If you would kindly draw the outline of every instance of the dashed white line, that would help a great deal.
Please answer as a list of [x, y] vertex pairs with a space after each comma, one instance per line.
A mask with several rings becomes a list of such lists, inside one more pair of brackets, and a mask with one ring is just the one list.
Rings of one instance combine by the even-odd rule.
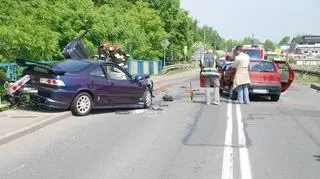
[[236, 105], [236, 109], [238, 128], [238, 132], [239, 148], [240, 162], [241, 178], [244, 179], [252, 179], [251, 168], [250, 162], [247, 145], [246, 143], [246, 139], [244, 131], [244, 125], [242, 120], [242, 116], [240, 106], [239, 104]]
[[15, 168], [10, 170], [8, 173], [12, 173], [17, 171], [25, 167], [25, 165], [23, 164]]
[[224, 179], [232, 179], [233, 177], [233, 157], [232, 138], [233, 127], [232, 120], [233, 120], [232, 113], [232, 104], [231, 100], [228, 101], [227, 110], [227, 125], [225, 133], [225, 144], [223, 157], [223, 161], [221, 178]]

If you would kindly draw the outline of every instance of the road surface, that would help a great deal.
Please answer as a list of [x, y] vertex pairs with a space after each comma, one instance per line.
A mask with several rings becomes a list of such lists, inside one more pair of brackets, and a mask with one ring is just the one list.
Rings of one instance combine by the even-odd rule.
[[[222, 97], [222, 104], [218, 106], [207, 106], [204, 102], [204, 94], [202, 90], [197, 91], [194, 103], [189, 102], [187, 96], [187, 88], [188, 82], [182, 82], [167, 90], [175, 97], [175, 101], [166, 103], [160, 101], [159, 96], [156, 101], [164, 111], [158, 110], [136, 111], [131, 113], [110, 111], [106, 110], [93, 111], [92, 115], [85, 117], [72, 117], [59, 122], [34, 133], [4, 145], [0, 146], [0, 179], [36, 179], [40, 178], [79, 179], [100, 179], [133, 178], [137, 179], [168, 178], [172, 179], [183, 178], [237, 178], [248, 179], [281, 178], [298, 179], [320, 178], [320, 94], [306, 87], [296, 85], [291, 87], [287, 93], [282, 96], [279, 102], [270, 102], [263, 99], [258, 99], [249, 105], [234, 104], [226, 97]], [[197, 81], [193, 80], [193, 84], [198, 85]]]

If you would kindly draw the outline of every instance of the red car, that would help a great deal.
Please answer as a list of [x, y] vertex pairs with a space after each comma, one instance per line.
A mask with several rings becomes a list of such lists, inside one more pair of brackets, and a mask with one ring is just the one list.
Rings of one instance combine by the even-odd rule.
[[[290, 86], [294, 79], [294, 72], [288, 63], [284, 61], [272, 61], [257, 59], [251, 59], [249, 65], [249, 72], [251, 83], [249, 87], [249, 91], [250, 97], [255, 96], [270, 96], [272, 101], [278, 101], [282, 92], [285, 92]], [[230, 92], [233, 84], [233, 80], [235, 73], [235, 69], [230, 68], [233, 62], [227, 62], [221, 71], [220, 92], [225, 91]], [[232, 99], [236, 99], [236, 92], [233, 92]]]
[[[243, 48], [244, 53], [248, 54], [250, 57], [251, 58], [264, 59], [265, 52], [264, 48], [258, 45], [244, 45]], [[231, 54], [232, 59], [234, 55], [233, 53], [232, 53]]]

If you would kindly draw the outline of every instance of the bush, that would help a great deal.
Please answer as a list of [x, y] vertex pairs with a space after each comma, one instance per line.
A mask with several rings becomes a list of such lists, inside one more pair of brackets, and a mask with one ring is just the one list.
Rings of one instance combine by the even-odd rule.
[[4, 84], [8, 79], [4, 71], [0, 69], [0, 95], [4, 94]]
[[296, 60], [294, 58], [290, 57], [288, 61], [289, 64], [296, 64]]

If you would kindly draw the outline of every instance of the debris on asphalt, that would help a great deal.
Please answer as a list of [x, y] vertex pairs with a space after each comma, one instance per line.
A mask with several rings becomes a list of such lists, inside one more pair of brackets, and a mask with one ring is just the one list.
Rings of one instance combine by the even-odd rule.
[[162, 111], [165, 109], [161, 108], [159, 107], [161, 106], [155, 105], [150, 107], [151, 110]]
[[167, 94], [163, 96], [163, 100], [166, 101], [173, 101], [173, 96]]
[[159, 107], [168, 107], [170, 105], [166, 104], [160, 104]]

